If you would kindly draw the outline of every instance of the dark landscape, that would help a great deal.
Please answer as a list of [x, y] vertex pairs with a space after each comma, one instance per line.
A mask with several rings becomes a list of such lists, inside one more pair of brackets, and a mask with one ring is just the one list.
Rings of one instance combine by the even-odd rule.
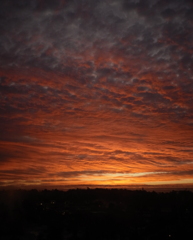
[[35, 190], [0, 190], [0, 222], [1, 228], [0, 235], [0, 239], [5, 240], [63, 240], [67, 239], [72, 240], [76, 239], [83, 240], [110, 240], [143, 239], [192, 239], [193, 233], [193, 192], [184, 190], [183, 191], [159, 192], [148, 192], [144, 190], [108, 189], [89, 189], [77, 189], [79, 188], [66, 191], [52, 190], [45, 190], [39, 191]]

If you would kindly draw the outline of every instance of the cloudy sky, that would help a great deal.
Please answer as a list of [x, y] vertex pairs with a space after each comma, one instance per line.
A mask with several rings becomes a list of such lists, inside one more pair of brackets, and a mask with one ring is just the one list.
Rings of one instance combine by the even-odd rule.
[[36, 186], [95, 185], [166, 184], [193, 183], [193, 2], [189, 0], [56, 0], [1, 0], [0, 5], [0, 186], [25, 186], [32, 187]]

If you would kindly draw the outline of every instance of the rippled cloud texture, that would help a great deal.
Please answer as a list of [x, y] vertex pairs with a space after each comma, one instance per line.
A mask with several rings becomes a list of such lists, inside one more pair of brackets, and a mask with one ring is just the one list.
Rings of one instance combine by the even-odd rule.
[[136, 184], [193, 183], [193, 43], [193, 4], [191, 0], [96, 0], [1, 0], [0, 5], [0, 168], [0, 186], [52, 186], [92, 184], [108, 184], [119, 185]]

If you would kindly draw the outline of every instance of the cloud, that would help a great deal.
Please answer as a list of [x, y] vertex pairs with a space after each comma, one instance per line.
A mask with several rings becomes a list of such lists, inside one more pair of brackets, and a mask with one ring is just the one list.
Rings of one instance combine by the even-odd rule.
[[18, 168], [20, 169], [1, 170], [0, 172], [3, 177], [2, 180], [7, 177], [8, 178], [12, 180], [27, 179], [31, 179], [29, 178], [40, 176], [45, 172], [45, 168], [41, 167], [37, 168], [30, 167], [32, 168], [27, 167], [29, 168], [23, 169]]
[[[24, 169], [46, 168], [42, 175], [42, 180], [50, 181], [48, 176], [62, 177], [60, 173], [64, 173], [69, 182], [77, 183], [81, 173], [91, 176], [100, 171], [104, 173], [100, 180], [110, 173], [123, 172], [135, 174], [164, 172], [163, 168], [167, 166], [169, 173], [180, 173], [180, 167], [183, 168], [182, 175], [191, 164], [187, 166], [187, 162], [191, 162], [193, 110], [192, 105], [193, 86], [192, 81], [192, 2], [188, 0], [182, 2], [173, 0], [169, 2], [159, 0], [153, 1], [123, 0], [97, 1], [83, 0], [31, 1], [13, 0], [7, 1], [3, 0], [0, 4], [0, 84], [1, 91], [0, 100], [1, 115], [0, 120], [0, 162], [5, 180], [9, 181], [8, 171], [12, 171], [12, 176], [26, 178], [20, 166], [24, 164]], [[154, 182], [153, 174], [145, 176]], [[169, 175], [159, 174], [160, 179]], [[126, 184], [128, 179], [124, 178]]]

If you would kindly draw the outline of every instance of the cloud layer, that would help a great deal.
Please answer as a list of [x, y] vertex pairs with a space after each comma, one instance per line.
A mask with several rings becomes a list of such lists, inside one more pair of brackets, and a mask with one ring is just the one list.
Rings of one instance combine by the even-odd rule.
[[192, 15], [193, 7], [192, 1], [130, 0], [107, 0], [103, 1], [79, 0], [59, 0], [55, 1], [41, 0], [24, 1], [20, 0], [2, 0], [0, 4], [0, 120], [0, 182], [1, 186], [25, 184], [23, 185], [118, 184], [155, 184], [165, 182], [192, 183], [193, 160], [192, 156], [193, 148], [193, 46], [193, 19]]

